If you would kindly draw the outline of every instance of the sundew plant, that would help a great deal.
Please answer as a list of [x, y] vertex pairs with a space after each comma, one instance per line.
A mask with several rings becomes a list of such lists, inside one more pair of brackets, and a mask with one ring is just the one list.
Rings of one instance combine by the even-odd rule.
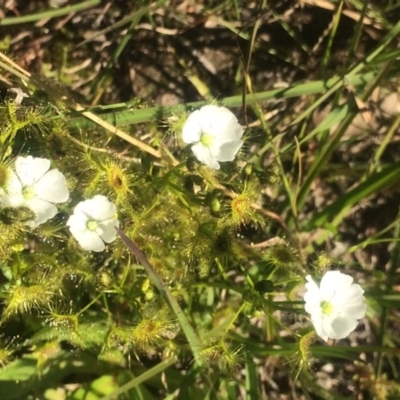
[[2, 83], [0, 120], [0, 399], [14, 400], [115, 399], [400, 399], [399, 189], [400, 183], [399, 7], [393, 2], [305, 2], [175, 1], [102, 2], [101, 0], [1, 5], [0, 79]]

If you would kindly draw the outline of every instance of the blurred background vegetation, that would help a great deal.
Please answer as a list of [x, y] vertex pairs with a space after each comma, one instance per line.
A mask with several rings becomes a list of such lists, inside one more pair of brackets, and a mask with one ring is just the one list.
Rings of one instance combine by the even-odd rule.
[[[0, 399], [92, 400], [97, 399], [399, 399], [400, 285], [399, 269], [400, 141], [399, 47], [400, 7], [396, 1], [320, 0], [245, 1], [145, 0], [5, 0], [0, 3], [0, 165], [9, 165], [18, 154], [52, 159], [52, 166], [66, 175], [71, 195], [56, 217], [34, 231], [25, 227], [23, 211], [0, 209], [0, 291], [1, 301], [0, 350]], [[316, 338], [303, 307], [304, 279], [307, 273], [317, 277], [330, 268], [350, 273], [366, 291], [368, 315], [347, 339], [326, 344]], [[180, 140], [180, 129], [188, 112], [209, 103], [224, 105], [233, 110], [246, 130], [244, 146], [236, 160], [217, 172], [199, 164]], [[145, 255], [133, 254], [121, 238], [101, 253], [84, 252], [76, 243], [64, 225], [74, 206], [81, 200], [102, 193], [117, 205], [121, 228]]]

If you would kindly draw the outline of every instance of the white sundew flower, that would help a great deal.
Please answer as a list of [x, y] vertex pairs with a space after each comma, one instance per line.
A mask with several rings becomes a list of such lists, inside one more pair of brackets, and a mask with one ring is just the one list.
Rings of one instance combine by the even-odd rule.
[[237, 118], [231, 111], [224, 107], [220, 107], [213, 105], [207, 105], [191, 113], [184, 124], [182, 131], [182, 140], [188, 144], [193, 144], [191, 148], [194, 154], [199, 161], [211, 168], [217, 170], [221, 168], [219, 162], [229, 161], [233, 161], [238, 150], [242, 147], [243, 143], [241, 139], [243, 134], [243, 129], [238, 122]]
[[363, 295], [364, 291], [360, 285], [353, 283], [353, 278], [338, 271], [329, 271], [322, 277], [319, 287], [314, 281], [310, 275], [306, 276], [307, 282], [305, 286], [307, 290], [304, 296], [305, 305], [305, 309], [311, 316], [311, 320], [315, 328], [316, 332], [323, 340], [334, 339], [341, 339], [346, 337], [356, 328], [359, 319], [365, 316], [367, 306]]
[[54, 204], [66, 202], [69, 198], [69, 192], [66, 183], [65, 176], [57, 169], [50, 170], [51, 163], [50, 160], [42, 158], [35, 158], [31, 156], [25, 157], [17, 157], [15, 164], [15, 174], [11, 169], [9, 172], [7, 187], [3, 194], [1, 202], [1, 207], [26, 207], [32, 210], [35, 215], [35, 219], [26, 223], [32, 228], [35, 228], [41, 224], [52, 218], [57, 214], [58, 210]]
[[[11, 207], [12, 199], [9, 194], [16, 192], [16, 193], [20, 192], [20, 185], [18, 184], [19, 180], [14, 171], [7, 165], [0, 165], [0, 207]], [[15, 202], [15, 197], [13, 196]]]
[[115, 205], [104, 196], [97, 195], [92, 198], [78, 203], [74, 210], [74, 212], [67, 221], [67, 225], [71, 232], [82, 248], [91, 251], [99, 252], [105, 250], [105, 243], [112, 243], [116, 238], [116, 232], [115, 227], [119, 227], [119, 222], [116, 217], [117, 210]]

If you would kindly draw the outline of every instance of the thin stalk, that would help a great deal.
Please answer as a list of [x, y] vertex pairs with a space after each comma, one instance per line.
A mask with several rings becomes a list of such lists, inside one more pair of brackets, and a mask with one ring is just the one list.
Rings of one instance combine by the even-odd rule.
[[391, 142], [393, 137], [396, 133], [397, 132], [400, 125], [400, 115], [397, 116], [397, 117], [390, 127], [375, 154], [366, 174], [362, 179], [366, 179], [371, 173], [375, 172], [379, 164], [379, 162], [384, 152]]
[[202, 344], [186, 316], [168, 288], [157, 273], [144, 254], [139, 249], [132, 240], [127, 237], [123, 231], [118, 228], [116, 228], [119, 235], [143, 267], [154, 285], [158, 290], [164, 299], [170, 307], [176, 316], [189, 343], [197, 363], [201, 365], [201, 356], [200, 352], [202, 348]]
[[[400, 178], [400, 162], [393, 163], [381, 171], [370, 176], [364, 181], [355, 187], [350, 191], [344, 194], [320, 212], [314, 215], [302, 228], [306, 230], [313, 229], [316, 227], [329, 227], [331, 230], [336, 228], [346, 216], [348, 216], [352, 207], [360, 201], [391, 186], [398, 185]], [[315, 240], [316, 243], [321, 243], [325, 240], [329, 233], [321, 233]]]
[[[305, 202], [312, 183], [340, 142], [341, 139], [344, 134], [359, 111], [353, 111], [348, 114], [336, 131], [324, 146], [319, 154], [317, 155], [315, 160], [310, 167], [307, 175], [299, 192], [297, 208], [299, 210], [301, 209]], [[386, 63], [374, 80], [372, 84], [368, 85], [361, 98], [364, 102], [368, 98], [374, 89], [378, 84], [387, 71], [390, 63]], [[399, 25], [399, 30], [400, 28], [400, 22]]]
[[363, 68], [371, 64], [383, 51], [400, 33], [400, 20], [390, 31], [381, 42], [365, 59], [360, 62], [342, 78], [337, 79], [336, 84], [332, 85], [329, 89], [324, 95], [305, 111], [292, 122], [292, 125], [295, 125], [301, 121], [305, 118], [312, 112], [330, 96], [344, 85], [344, 81], [348, 81], [348, 79], [361, 72]]
[[30, 83], [36, 87], [41, 89], [45, 89], [47, 93], [59, 101], [64, 103], [67, 107], [82, 115], [94, 123], [95, 126], [98, 125], [125, 140], [135, 146], [157, 158], [161, 158], [161, 153], [157, 150], [124, 132], [91, 112], [86, 110], [83, 106], [78, 103], [76, 103], [69, 99], [64, 95], [40, 80], [36, 78], [31, 74], [16, 64], [6, 56], [0, 52], [0, 58], [6, 61], [7, 63], [0, 62], [0, 67], [8, 71], [22, 80]]
[[[386, 289], [389, 293], [391, 291], [395, 276], [398, 265], [399, 259], [400, 250], [399, 243], [395, 243], [392, 251], [391, 252], [390, 263], [390, 267], [387, 272], [386, 279]], [[378, 342], [382, 347], [385, 342], [385, 336], [388, 320], [388, 307], [384, 305], [382, 307], [382, 311], [379, 323]], [[382, 364], [383, 362], [382, 357], [382, 353], [379, 353], [376, 362], [375, 367], [375, 371], [376, 379], [378, 379], [382, 373]], [[400, 224], [398, 220], [395, 228], [394, 237], [393, 243], [400, 237]]]
[[235, 322], [239, 316], [242, 312], [246, 305], [246, 301], [245, 303], [244, 301], [237, 311], [225, 329], [222, 335], [222, 337], [226, 335], [228, 333], [232, 326]]
[[26, 23], [39, 21], [45, 19], [49, 19], [70, 14], [71, 13], [91, 8], [96, 6], [100, 4], [102, 0], [90, 0], [88, 1], [73, 5], [60, 8], [56, 10], [50, 10], [28, 15], [16, 17], [8, 17], [0, 19], [0, 26], [7, 26]]
[[155, 3], [151, 5], [144, 7], [139, 10], [135, 11], [121, 20], [112, 25], [107, 28], [97, 32], [94, 35], [78, 44], [77, 47], [80, 47], [92, 41], [98, 37], [106, 34], [127, 24], [131, 22], [133, 18], [137, 18], [142, 16], [147, 13], [163, 5], [167, 0], [160, 0]]
[[98, 295], [82, 309], [76, 314], [76, 317], [79, 317], [81, 315], [94, 304], [103, 296], [103, 293], [101, 293]]
[[[130, 103], [121, 103], [113, 105], [101, 106], [88, 109], [80, 106], [80, 109], [74, 109], [81, 114], [97, 112], [114, 108], [120, 108], [124, 110], [108, 113], [102, 113], [96, 118], [100, 118], [104, 122], [112, 125], [114, 130], [116, 126], [135, 124], [151, 121], [159, 120], [166, 116], [174, 114], [178, 115], [210, 103], [206, 101], [190, 102], [185, 105], [179, 105], [164, 107], [159, 106], [145, 109], [136, 109], [132, 110]], [[337, 85], [339, 80], [343, 84], [355, 86], [364, 85], [373, 79], [374, 73], [369, 73], [346, 77], [346, 82], [337, 77], [325, 80], [300, 83], [289, 88], [278, 89], [246, 95], [246, 103], [250, 105], [260, 102], [285, 98], [299, 97], [304, 95], [321, 93]], [[29, 73], [20, 67], [7, 57], [0, 53], [0, 57], [8, 63], [0, 62], [1, 67], [24, 81], [28, 81], [38, 88], [45, 88], [49, 94], [61, 101], [63, 100], [63, 95], [36, 79]], [[96, 123], [92, 119], [78, 118], [70, 118], [69, 125], [83, 129], [92, 128], [96, 127]], [[241, 107], [243, 100], [241, 95], [237, 95], [224, 98], [217, 102], [219, 105], [227, 107]], [[155, 157], [159, 158], [160, 154], [153, 149]], [[62, 114], [53, 118], [65, 118], [65, 115]]]
[[143, 15], [143, 13], [139, 13], [138, 15], [133, 18], [129, 27], [127, 31], [121, 40], [118, 45], [104, 69], [102, 69], [100, 73], [96, 78], [91, 87], [91, 92], [95, 94], [92, 98], [91, 104], [96, 104], [98, 97], [98, 93], [99, 89], [103, 86], [104, 81], [107, 75], [111, 70], [127, 45], [131, 39], [136, 26], [139, 22]]
[[322, 62], [322, 68], [324, 72], [324, 76], [328, 66], [331, 54], [333, 43], [339, 24], [342, 13], [344, 2], [345, 1], [341, 0], [337, 8], [336, 13], [333, 18], [332, 25], [332, 27], [325, 50]]
[[355, 33], [352, 38], [352, 41], [350, 47], [351, 55], [352, 56], [348, 57], [348, 61], [352, 60], [355, 57], [360, 41], [363, 30], [363, 26], [364, 20], [366, 16], [368, 8], [369, 0], [364, 0], [363, 9], [362, 9], [360, 17], [356, 25], [355, 32]]
[[[278, 89], [246, 95], [246, 105], [252, 105], [258, 102], [287, 98], [297, 97], [305, 95], [322, 93], [334, 87], [336, 89], [347, 84], [354, 86], [364, 85], [373, 79], [374, 73], [370, 72], [368, 73], [347, 77], [345, 82], [342, 78], [336, 77], [326, 80], [314, 81], [298, 84], [288, 88]], [[138, 109], [132, 109], [129, 103], [123, 103], [114, 106], [121, 110], [113, 112], [99, 114], [102, 120], [110, 123], [115, 126], [123, 126], [157, 120], [161, 120], [173, 114], [178, 116], [209, 103], [208, 101], [200, 101], [165, 107], [160, 106], [137, 110]], [[243, 102], [242, 95], [235, 95], [220, 100], [215, 103], [230, 108], [241, 107]], [[70, 120], [69, 124], [82, 129], [93, 128], [95, 124], [85, 118], [75, 118]], [[92, 108], [91, 111], [97, 112], [109, 109], [113, 106], [109, 105]], [[55, 118], [65, 118], [65, 115], [61, 115]]]
[[177, 357], [173, 356], [164, 360], [155, 366], [151, 368], [139, 376], [134, 378], [129, 382], [123, 385], [112, 393], [100, 398], [100, 400], [110, 400], [117, 399], [118, 396], [136, 387], [142, 383], [159, 374], [177, 362]]

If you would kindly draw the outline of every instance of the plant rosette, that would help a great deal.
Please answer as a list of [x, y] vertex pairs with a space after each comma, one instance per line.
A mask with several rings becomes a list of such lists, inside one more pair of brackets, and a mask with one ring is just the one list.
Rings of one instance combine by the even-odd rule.
[[236, 117], [228, 108], [211, 105], [207, 105], [191, 113], [188, 117], [182, 129], [182, 140], [187, 144], [192, 144], [191, 149], [198, 160], [209, 167], [216, 170], [220, 169], [220, 162], [233, 161], [238, 151], [242, 147], [243, 143], [241, 139], [243, 134], [243, 130]]
[[28, 227], [35, 228], [52, 218], [57, 214], [58, 210], [55, 204], [66, 202], [69, 198], [69, 193], [66, 182], [65, 176], [57, 169], [50, 170], [51, 161], [47, 159], [29, 156], [25, 157], [17, 157], [15, 164], [15, 172], [10, 169], [9, 173], [6, 190], [2, 197], [1, 207], [26, 207], [33, 211], [35, 215], [35, 219], [27, 222]]
[[311, 316], [311, 320], [319, 337], [326, 341], [329, 339], [341, 339], [346, 337], [356, 328], [358, 321], [365, 316], [367, 307], [365, 303], [364, 292], [360, 285], [353, 283], [353, 278], [338, 271], [329, 271], [322, 277], [319, 287], [309, 274], [306, 277], [307, 282], [305, 286], [307, 290], [304, 295], [305, 309]]
[[112, 243], [116, 238], [116, 232], [115, 227], [119, 227], [119, 222], [116, 217], [117, 213], [116, 206], [104, 196], [97, 195], [92, 198], [78, 203], [74, 210], [73, 215], [71, 215], [67, 222], [70, 231], [83, 249], [91, 251], [100, 252], [105, 249], [105, 243]]

